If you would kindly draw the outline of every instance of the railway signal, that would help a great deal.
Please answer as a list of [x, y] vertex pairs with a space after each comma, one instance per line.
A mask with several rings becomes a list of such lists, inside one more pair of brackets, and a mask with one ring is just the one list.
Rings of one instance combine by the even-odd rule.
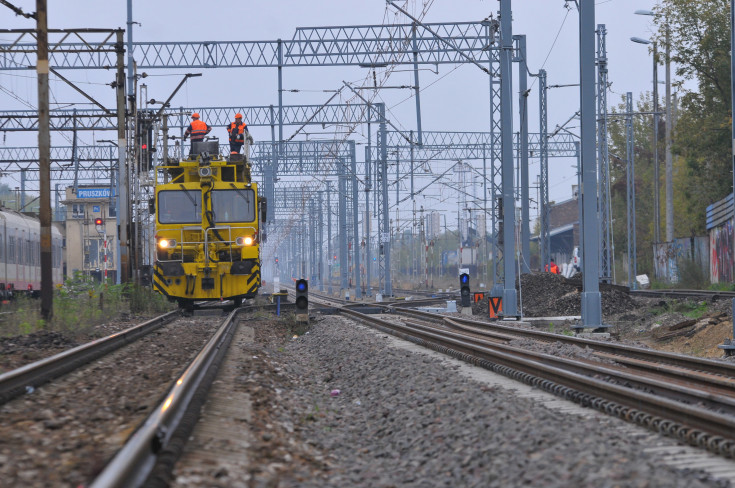
[[297, 315], [308, 315], [308, 281], [304, 279], [300, 279], [295, 282], [296, 297], [295, 302]]
[[459, 277], [460, 284], [461, 306], [464, 307], [471, 307], [470, 296], [470, 279], [469, 274], [465, 273], [461, 273]]

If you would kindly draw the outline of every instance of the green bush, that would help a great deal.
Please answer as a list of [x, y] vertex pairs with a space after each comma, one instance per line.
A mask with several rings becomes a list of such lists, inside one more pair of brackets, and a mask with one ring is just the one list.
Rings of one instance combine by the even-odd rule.
[[673, 306], [673, 310], [681, 313], [689, 318], [698, 319], [707, 312], [708, 308], [707, 303], [702, 301], [698, 302], [688, 301], [682, 301], [677, 303]]
[[710, 285], [709, 277], [707, 274], [698, 263], [692, 260], [682, 260], [679, 264], [679, 282], [676, 286], [677, 288], [692, 289], [707, 289]]
[[22, 295], [17, 297], [4, 307], [4, 311], [11, 312], [4, 321], [0, 323], [0, 336], [4, 337], [27, 334], [40, 330], [50, 330], [74, 334], [87, 333], [94, 326], [131, 315], [155, 315], [172, 310], [177, 306], [158, 293], [152, 293], [150, 288], [129, 284], [119, 285], [100, 283], [80, 273], [76, 273], [62, 284], [57, 285], [53, 293], [52, 317], [47, 324], [41, 317], [39, 299], [32, 299]]

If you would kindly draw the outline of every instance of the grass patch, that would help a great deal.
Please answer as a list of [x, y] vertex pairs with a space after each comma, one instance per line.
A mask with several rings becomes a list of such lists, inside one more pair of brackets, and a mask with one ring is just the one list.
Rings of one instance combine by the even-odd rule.
[[709, 290], [716, 291], [735, 291], [735, 283], [712, 283], [708, 288]]
[[694, 319], [698, 319], [706, 313], [708, 309], [706, 302], [694, 302], [687, 301], [683, 302], [680, 302], [673, 306], [673, 311], [681, 313], [687, 317]]
[[154, 315], [175, 309], [175, 305], [167, 301], [162, 295], [153, 292], [150, 288], [137, 286], [132, 284], [116, 285], [107, 285], [96, 282], [78, 273], [62, 284], [56, 286], [53, 295], [52, 316], [48, 323], [41, 318], [40, 300], [19, 296], [2, 309], [6, 312], [11, 312], [0, 325], [0, 337], [9, 337], [29, 334], [41, 330], [61, 332], [72, 336], [89, 334], [92, 328], [101, 324], [133, 315]]

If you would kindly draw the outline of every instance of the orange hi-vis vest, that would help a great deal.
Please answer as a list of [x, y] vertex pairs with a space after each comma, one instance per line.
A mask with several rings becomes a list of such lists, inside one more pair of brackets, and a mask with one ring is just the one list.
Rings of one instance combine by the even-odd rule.
[[228, 131], [230, 135], [229, 140], [231, 142], [244, 142], [244, 132], [246, 127], [246, 123], [240, 123], [239, 126], [236, 122], [232, 122], [229, 127]]
[[546, 271], [549, 272], [556, 274], [559, 274], [559, 268], [555, 263], [551, 263], [546, 265]]
[[202, 140], [208, 131], [208, 125], [204, 122], [200, 120], [193, 120], [190, 125], [191, 131], [191, 140]]

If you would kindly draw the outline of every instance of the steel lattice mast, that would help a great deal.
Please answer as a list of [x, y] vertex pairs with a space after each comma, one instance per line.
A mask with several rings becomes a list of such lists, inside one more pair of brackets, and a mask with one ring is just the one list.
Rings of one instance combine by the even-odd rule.
[[607, 96], [608, 78], [608, 71], [606, 47], [606, 28], [604, 24], [599, 24], [597, 31], [597, 123], [598, 133], [597, 138], [599, 181], [599, 192], [600, 242], [600, 270], [599, 275], [601, 282], [612, 283], [611, 238], [611, 221], [609, 167], [608, 140]]

